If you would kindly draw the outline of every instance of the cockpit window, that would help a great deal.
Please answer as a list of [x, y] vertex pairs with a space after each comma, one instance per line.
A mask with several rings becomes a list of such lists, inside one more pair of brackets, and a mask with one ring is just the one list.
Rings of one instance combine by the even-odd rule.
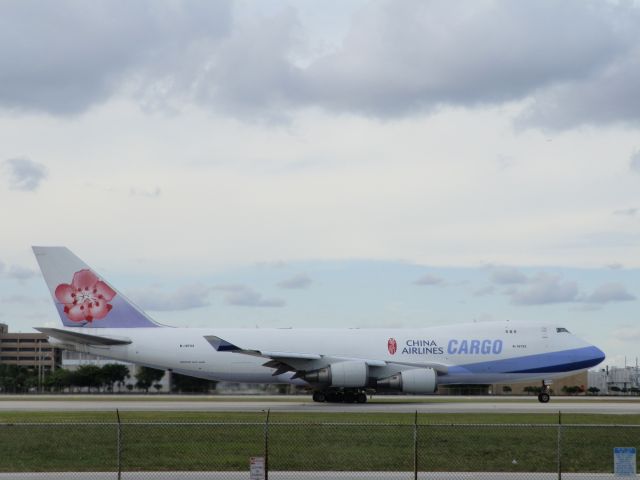
[[566, 328], [558, 327], [560, 328], [556, 328], [557, 333], [570, 333]]

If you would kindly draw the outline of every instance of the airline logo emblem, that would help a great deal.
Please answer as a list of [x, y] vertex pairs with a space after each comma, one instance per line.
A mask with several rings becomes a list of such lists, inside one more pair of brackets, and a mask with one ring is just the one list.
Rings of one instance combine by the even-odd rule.
[[388, 350], [391, 355], [393, 355], [396, 353], [397, 349], [397, 343], [395, 339], [393, 338], [389, 338], [388, 343]]
[[96, 320], [100, 320], [106, 317], [112, 309], [111, 301], [116, 296], [116, 292], [100, 279], [91, 271], [86, 268], [75, 273], [70, 284], [63, 283], [58, 285], [54, 293], [57, 300], [60, 304], [64, 305], [63, 312], [70, 321], [80, 323], [82, 322], [91, 323]]

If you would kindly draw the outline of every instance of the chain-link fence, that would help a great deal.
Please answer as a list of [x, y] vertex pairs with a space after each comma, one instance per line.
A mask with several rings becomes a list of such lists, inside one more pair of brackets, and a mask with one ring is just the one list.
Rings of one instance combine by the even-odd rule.
[[[502, 479], [611, 478], [613, 474], [613, 447], [640, 447], [640, 425], [458, 424], [419, 424], [416, 416], [415, 424], [361, 423], [284, 423], [280, 422], [240, 423], [198, 422], [186, 423], [130, 422], [96, 423], [28, 423], [0, 424], [0, 479], [153, 479], [157, 480], [180, 479], [349, 479]], [[250, 474], [250, 460], [254, 458], [254, 470]]]

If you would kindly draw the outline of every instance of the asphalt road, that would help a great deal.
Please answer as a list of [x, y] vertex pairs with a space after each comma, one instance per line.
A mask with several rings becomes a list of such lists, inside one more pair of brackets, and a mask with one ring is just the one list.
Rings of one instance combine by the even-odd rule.
[[387, 412], [456, 413], [543, 413], [548, 412], [626, 414], [640, 414], [640, 399], [627, 397], [623, 398], [581, 397], [577, 398], [557, 397], [547, 404], [540, 404], [535, 397], [444, 397], [440, 396], [424, 397], [375, 397], [368, 404], [350, 404], [314, 403], [308, 397], [300, 396], [268, 397], [252, 396], [230, 397], [218, 396], [212, 397], [140, 396], [134, 397], [97, 395], [84, 397], [80, 396], [67, 398], [56, 396], [45, 397], [25, 396], [16, 397], [8, 396], [0, 397], [0, 411], [112, 411], [116, 409], [123, 411], [169, 411], [252, 412], [266, 410], [286, 412]]

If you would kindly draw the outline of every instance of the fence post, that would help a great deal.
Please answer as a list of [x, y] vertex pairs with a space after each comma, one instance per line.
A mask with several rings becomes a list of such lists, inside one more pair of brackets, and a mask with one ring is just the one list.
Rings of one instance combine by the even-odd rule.
[[265, 480], [268, 480], [269, 474], [269, 460], [268, 462], [269, 456], [269, 423], [270, 409], [267, 409], [267, 413], [265, 421], [264, 432], [264, 454]]
[[557, 462], [558, 480], [562, 480], [562, 453], [561, 449], [562, 431], [561, 433], [562, 426], [562, 422], [561, 411], [559, 411], [558, 414], [557, 438]]
[[117, 438], [116, 436], [117, 444], [117, 480], [121, 480], [122, 468], [121, 456], [122, 446], [122, 438], [121, 421], [118, 408], [116, 410], [117, 426]]
[[414, 427], [413, 431], [414, 435], [414, 480], [418, 480], [418, 412], [416, 409], [414, 420]]

